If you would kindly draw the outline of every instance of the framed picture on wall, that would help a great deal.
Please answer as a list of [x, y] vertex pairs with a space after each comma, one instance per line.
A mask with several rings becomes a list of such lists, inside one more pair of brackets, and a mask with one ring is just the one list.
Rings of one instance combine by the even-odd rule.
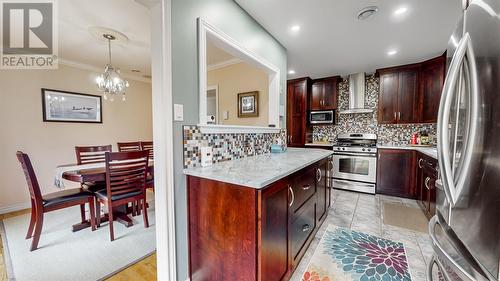
[[257, 91], [253, 91], [251, 92], [239, 93], [238, 96], [238, 116], [239, 118], [250, 117], [257, 117], [259, 116], [258, 109], [258, 100], [259, 92]]
[[102, 123], [102, 100], [101, 96], [49, 89], [42, 88], [42, 97], [43, 119], [44, 122], [64, 122], [87, 123]]

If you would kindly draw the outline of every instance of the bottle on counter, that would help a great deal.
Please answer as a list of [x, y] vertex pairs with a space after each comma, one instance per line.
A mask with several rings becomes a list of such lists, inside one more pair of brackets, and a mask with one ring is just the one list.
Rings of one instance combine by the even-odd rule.
[[417, 143], [417, 134], [416, 132], [412, 134], [411, 137], [411, 143], [412, 145], [416, 145]]
[[421, 133], [420, 137], [420, 141], [422, 145], [428, 145], [429, 143], [429, 136], [427, 130], [423, 130]]

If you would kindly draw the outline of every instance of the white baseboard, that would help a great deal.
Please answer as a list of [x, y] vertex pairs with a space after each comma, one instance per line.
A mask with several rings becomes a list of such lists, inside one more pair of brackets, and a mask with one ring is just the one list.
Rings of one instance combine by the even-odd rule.
[[29, 202], [21, 202], [23, 203], [19, 203], [5, 206], [0, 206], [0, 214], [4, 214], [13, 212], [25, 209], [31, 208], [31, 203]]

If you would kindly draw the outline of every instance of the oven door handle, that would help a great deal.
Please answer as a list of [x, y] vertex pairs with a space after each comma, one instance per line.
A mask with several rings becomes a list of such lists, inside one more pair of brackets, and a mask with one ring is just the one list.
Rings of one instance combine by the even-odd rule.
[[337, 153], [339, 152], [334, 152], [334, 156], [352, 156], [367, 157], [371, 157], [376, 158], [376, 154], [374, 153], [357, 153], [343, 152]]

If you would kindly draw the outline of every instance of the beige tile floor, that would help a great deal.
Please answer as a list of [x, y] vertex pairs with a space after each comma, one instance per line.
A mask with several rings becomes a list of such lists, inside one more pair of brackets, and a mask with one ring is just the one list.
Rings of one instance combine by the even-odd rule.
[[383, 224], [382, 202], [391, 202], [400, 203], [412, 207], [419, 208], [415, 200], [378, 195], [372, 195], [336, 190], [332, 190], [332, 205], [327, 218], [319, 230], [291, 279], [293, 281], [301, 280], [302, 274], [308, 265], [311, 258], [328, 224], [330, 224], [382, 237], [396, 241], [403, 242], [405, 246], [412, 276], [412, 281], [425, 281], [426, 262], [430, 259], [433, 251], [428, 234]]

